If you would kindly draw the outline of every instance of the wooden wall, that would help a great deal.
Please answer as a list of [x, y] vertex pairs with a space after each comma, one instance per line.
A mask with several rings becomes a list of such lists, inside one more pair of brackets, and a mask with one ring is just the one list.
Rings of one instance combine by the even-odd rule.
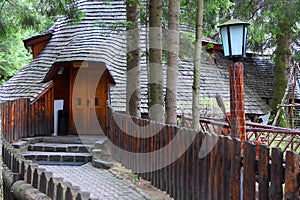
[[1, 118], [2, 136], [9, 142], [17, 140], [21, 138], [34, 136], [51, 135], [54, 130], [54, 102], [53, 97], [54, 95], [53, 88], [50, 88], [50, 89], [35, 101], [31, 103], [29, 99], [16, 99], [18, 100], [4, 102], [0, 104], [1, 114]]

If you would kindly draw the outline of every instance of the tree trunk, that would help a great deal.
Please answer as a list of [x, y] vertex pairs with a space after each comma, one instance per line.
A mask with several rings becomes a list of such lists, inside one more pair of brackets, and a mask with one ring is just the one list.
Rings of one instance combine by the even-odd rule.
[[[279, 31], [280, 29], [278, 36], [277, 34], [276, 41], [277, 47], [275, 53], [276, 54], [275, 61], [274, 83], [273, 95], [272, 106], [273, 112], [276, 112], [277, 108], [277, 106], [281, 101], [284, 95], [290, 72], [291, 51], [292, 37], [292, 26], [285, 22], [283, 21], [278, 23]], [[285, 122], [279, 120], [279, 124], [285, 124]]]
[[140, 117], [140, 45], [139, 22], [138, 24], [139, 16], [139, 0], [126, 0], [126, 9], [127, 31], [127, 63], [126, 86], [126, 112], [130, 115]]
[[199, 129], [199, 106], [200, 86], [200, 72], [201, 58], [202, 42], [203, 22], [203, 0], [198, 0], [197, 12], [196, 25], [196, 39], [195, 43], [194, 62], [194, 71], [193, 92], [192, 112], [193, 122], [193, 128], [195, 129]]
[[164, 115], [163, 100], [163, 77], [162, 54], [162, 0], [150, 0], [149, 7], [149, 38], [150, 42], [149, 55], [148, 88], [149, 100], [148, 104], [149, 110], [149, 118], [154, 121], [163, 122]]
[[167, 76], [166, 99], [166, 123], [175, 125], [177, 122], [177, 87], [178, 73], [178, 69], [177, 64], [178, 66], [179, 44], [179, 32], [180, 10], [180, 0], [169, 0], [168, 21], [168, 47], [167, 52], [168, 50], [167, 65]]

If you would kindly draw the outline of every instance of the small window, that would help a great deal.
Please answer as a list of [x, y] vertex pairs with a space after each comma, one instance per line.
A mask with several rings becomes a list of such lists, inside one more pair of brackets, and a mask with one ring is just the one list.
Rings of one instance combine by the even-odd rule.
[[97, 98], [95, 98], [95, 106], [98, 106], [99, 104], [99, 99]]
[[78, 98], [77, 101], [78, 106], [81, 106], [81, 98]]
[[64, 67], [60, 67], [58, 71], [58, 74], [61, 75], [62, 75], [64, 71]]

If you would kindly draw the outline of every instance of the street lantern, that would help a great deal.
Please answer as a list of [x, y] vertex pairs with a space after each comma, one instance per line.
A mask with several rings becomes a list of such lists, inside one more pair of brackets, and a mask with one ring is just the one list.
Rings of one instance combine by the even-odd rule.
[[220, 25], [219, 24], [221, 34], [222, 44], [223, 44], [224, 56], [229, 57], [245, 57], [246, 55], [246, 47], [247, 31], [247, 27], [249, 23], [241, 21], [237, 19], [232, 19]]
[[231, 136], [234, 137], [240, 138], [242, 145], [243, 150], [243, 142], [247, 139], [246, 132], [246, 126], [244, 94], [244, 68], [243, 63], [239, 62], [234, 62], [238, 60], [237, 58], [246, 56], [246, 49], [247, 29], [248, 23], [236, 19], [232, 19], [220, 25], [219, 24], [220, 29], [223, 47], [224, 52], [224, 56], [229, 57], [233, 59], [234, 63], [229, 65], [230, 87], [230, 118]]

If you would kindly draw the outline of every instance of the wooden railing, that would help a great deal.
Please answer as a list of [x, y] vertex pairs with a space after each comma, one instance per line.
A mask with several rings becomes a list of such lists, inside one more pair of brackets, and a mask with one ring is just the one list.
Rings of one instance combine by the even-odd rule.
[[36, 136], [49, 135], [53, 133], [54, 103], [54, 97], [53, 88], [50, 88], [45, 94], [34, 102], [30, 102], [30, 100], [26, 98], [19, 99], [12, 101], [7, 101], [0, 104], [2, 135], [8, 142], [14, 141], [24, 137]]
[[256, 145], [249, 141], [245, 141], [243, 156], [241, 150], [241, 142], [237, 139], [226, 136], [200, 132], [186, 128], [166, 125], [138, 118], [128, 116], [109, 110], [108, 115], [109, 122], [108, 129], [108, 137], [112, 143], [111, 149], [113, 158], [138, 174], [143, 178], [150, 181], [155, 186], [168, 193], [172, 197], [183, 200], [196, 199], [255, 199], [257, 196], [260, 199], [299, 199], [299, 155], [295, 152], [290, 150], [286, 151], [286, 159], [284, 164], [283, 157], [283, 151], [278, 147], [271, 150], [265, 145], [260, 145], [256, 149]]
[[[252, 142], [256, 144], [264, 144], [269, 147], [277, 147], [281, 148], [284, 153], [288, 150], [292, 150], [296, 152], [300, 153], [300, 131], [298, 130], [284, 128], [273, 126], [256, 123], [251, 122], [247, 121], [246, 124], [246, 128], [247, 140]], [[230, 135], [230, 127], [227, 122], [223, 119], [219, 120], [210, 118], [200, 118], [200, 126], [202, 132], [206, 132], [213, 133], [219, 135]], [[185, 127], [191, 127], [192, 121], [191, 117], [186, 117], [182, 118], [178, 115], [179, 123]]]

